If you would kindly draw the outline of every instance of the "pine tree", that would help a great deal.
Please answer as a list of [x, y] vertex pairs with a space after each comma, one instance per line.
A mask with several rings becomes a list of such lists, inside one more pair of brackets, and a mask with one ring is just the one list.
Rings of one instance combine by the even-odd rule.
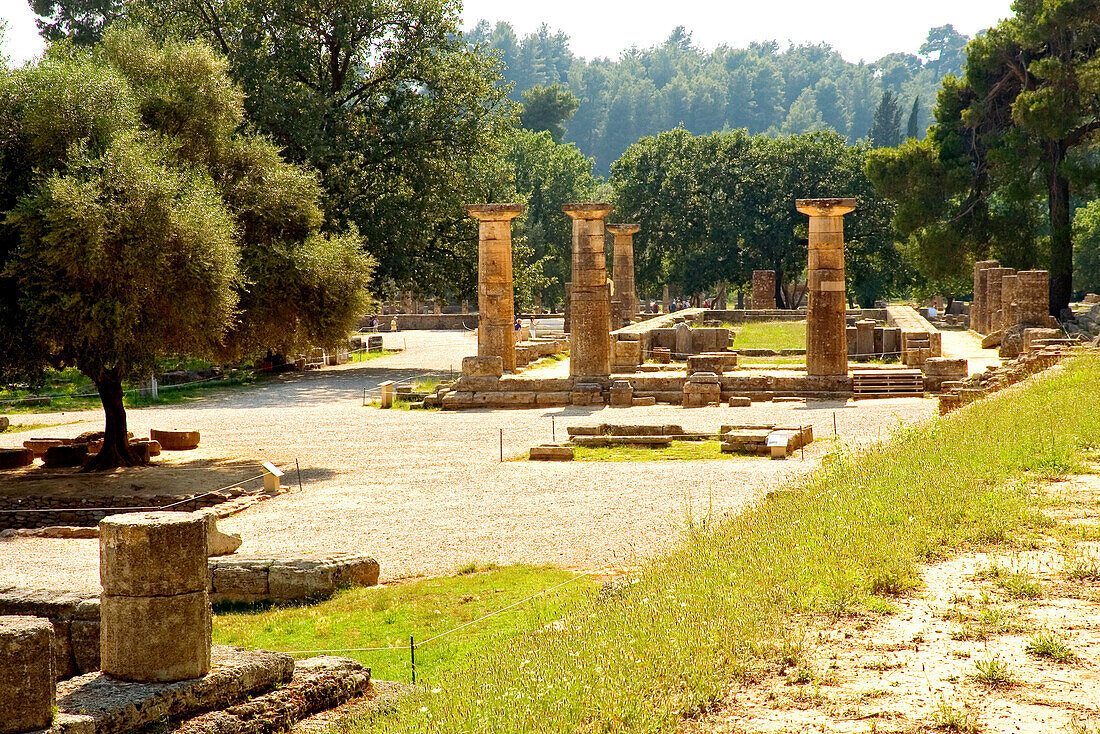
[[895, 94], [889, 90], [885, 90], [875, 113], [868, 137], [874, 148], [897, 147], [901, 142], [901, 111]]
[[920, 101], [918, 96], [914, 100], [908, 120], [906, 138], [920, 138], [919, 122], [920, 112]]

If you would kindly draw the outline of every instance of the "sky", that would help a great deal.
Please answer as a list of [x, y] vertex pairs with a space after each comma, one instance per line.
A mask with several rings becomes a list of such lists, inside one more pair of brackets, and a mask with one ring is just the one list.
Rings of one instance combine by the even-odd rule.
[[[776, 40], [784, 47], [787, 43], [829, 43], [849, 61], [873, 61], [891, 52], [916, 52], [931, 27], [952, 24], [960, 32], [970, 36], [1009, 15], [1011, 0], [920, 0], [902, 3], [895, 0], [850, 0], [826, 3], [821, 0], [628, 0], [555, 0], [546, 3], [529, 0], [465, 0], [463, 17], [468, 27], [485, 18], [491, 23], [506, 20], [522, 35], [533, 31], [544, 22], [570, 36], [573, 53], [586, 58], [614, 57], [633, 46], [646, 47], [663, 42], [677, 25], [686, 26], [697, 46], [709, 49], [721, 44], [742, 48], [752, 41]], [[42, 48], [27, 0], [0, 0], [0, 17], [8, 21], [8, 32], [2, 49], [15, 64], [36, 57]]]

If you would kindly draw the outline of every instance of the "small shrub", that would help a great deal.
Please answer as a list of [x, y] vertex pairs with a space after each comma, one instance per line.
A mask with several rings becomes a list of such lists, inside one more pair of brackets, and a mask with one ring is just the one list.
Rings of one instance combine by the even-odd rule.
[[996, 656], [988, 658], [976, 660], [974, 664], [976, 672], [973, 676], [975, 680], [986, 685], [995, 687], [1011, 685], [1015, 682], [1009, 664]]
[[962, 708], [955, 708], [942, 698], [937, 697], [935, 701], [936, 707], [933, 717], [934, 728], [944, 731], [959, 732], [965, 734], [977, 734], [980, 730], [976, 716], [964, 705]]
[[1037, 657], [1044, 657], [1060, 663], [1072, 662], [1077, 656], [1068, 645], [1065, 639], [1049, 631], [1040, 631], [1030, 638], [1025, 647], [1026, 652]]

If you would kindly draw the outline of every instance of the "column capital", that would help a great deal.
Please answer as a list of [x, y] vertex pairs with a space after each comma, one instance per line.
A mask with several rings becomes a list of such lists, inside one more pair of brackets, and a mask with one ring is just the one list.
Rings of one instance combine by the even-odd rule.
[[465, 208], [468, 215], [480, 221], [508, 221], [520, 215], [524, 210], [524, 205], [517, 203], [490, 203], [486, 204], [466, 204]]
[[605, 224], [605, 230], [613, 235], [632, 235], [640, 232], [640, 225], [636, 224]]
[[567, 203], [562, 205], [562, 211], [574, 219], [589, 220], [594, 220], [603, 219], [611, 212], [613, 207], [610, 203]]
[[832, 217], [841, 216], [854, 211], [857, 205], [857, 198], [821, 198], [819, 199], [796, 199], [796, 209], [801, 213], [814, 217]]

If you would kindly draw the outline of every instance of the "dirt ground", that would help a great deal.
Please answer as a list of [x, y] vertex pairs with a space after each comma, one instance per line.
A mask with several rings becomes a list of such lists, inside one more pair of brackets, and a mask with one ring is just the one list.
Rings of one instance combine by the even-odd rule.
[[[1005, 546], [969, 551], [923, 569], [924, 588], [917, 594], [892, 600], [896, 614], [803, 620], [803, 658], [796, 667], [758, 671], [731, 687], [718, 712], [699, 720], [683, 722], [681, 734], [886, 733], [946, 731], [1038, 734], [1042, 732], [1096, 734], [1100, 725], [1100, 544], [1100, 476], [1082, 476], [1043, 487], [1062, 502], [1048, 513], [1061, 522], [1077, 526], [1072, 542], [1057, 534], [1023, 537]], [[1062, 660], [1028, 651], [1036, 643]]]

